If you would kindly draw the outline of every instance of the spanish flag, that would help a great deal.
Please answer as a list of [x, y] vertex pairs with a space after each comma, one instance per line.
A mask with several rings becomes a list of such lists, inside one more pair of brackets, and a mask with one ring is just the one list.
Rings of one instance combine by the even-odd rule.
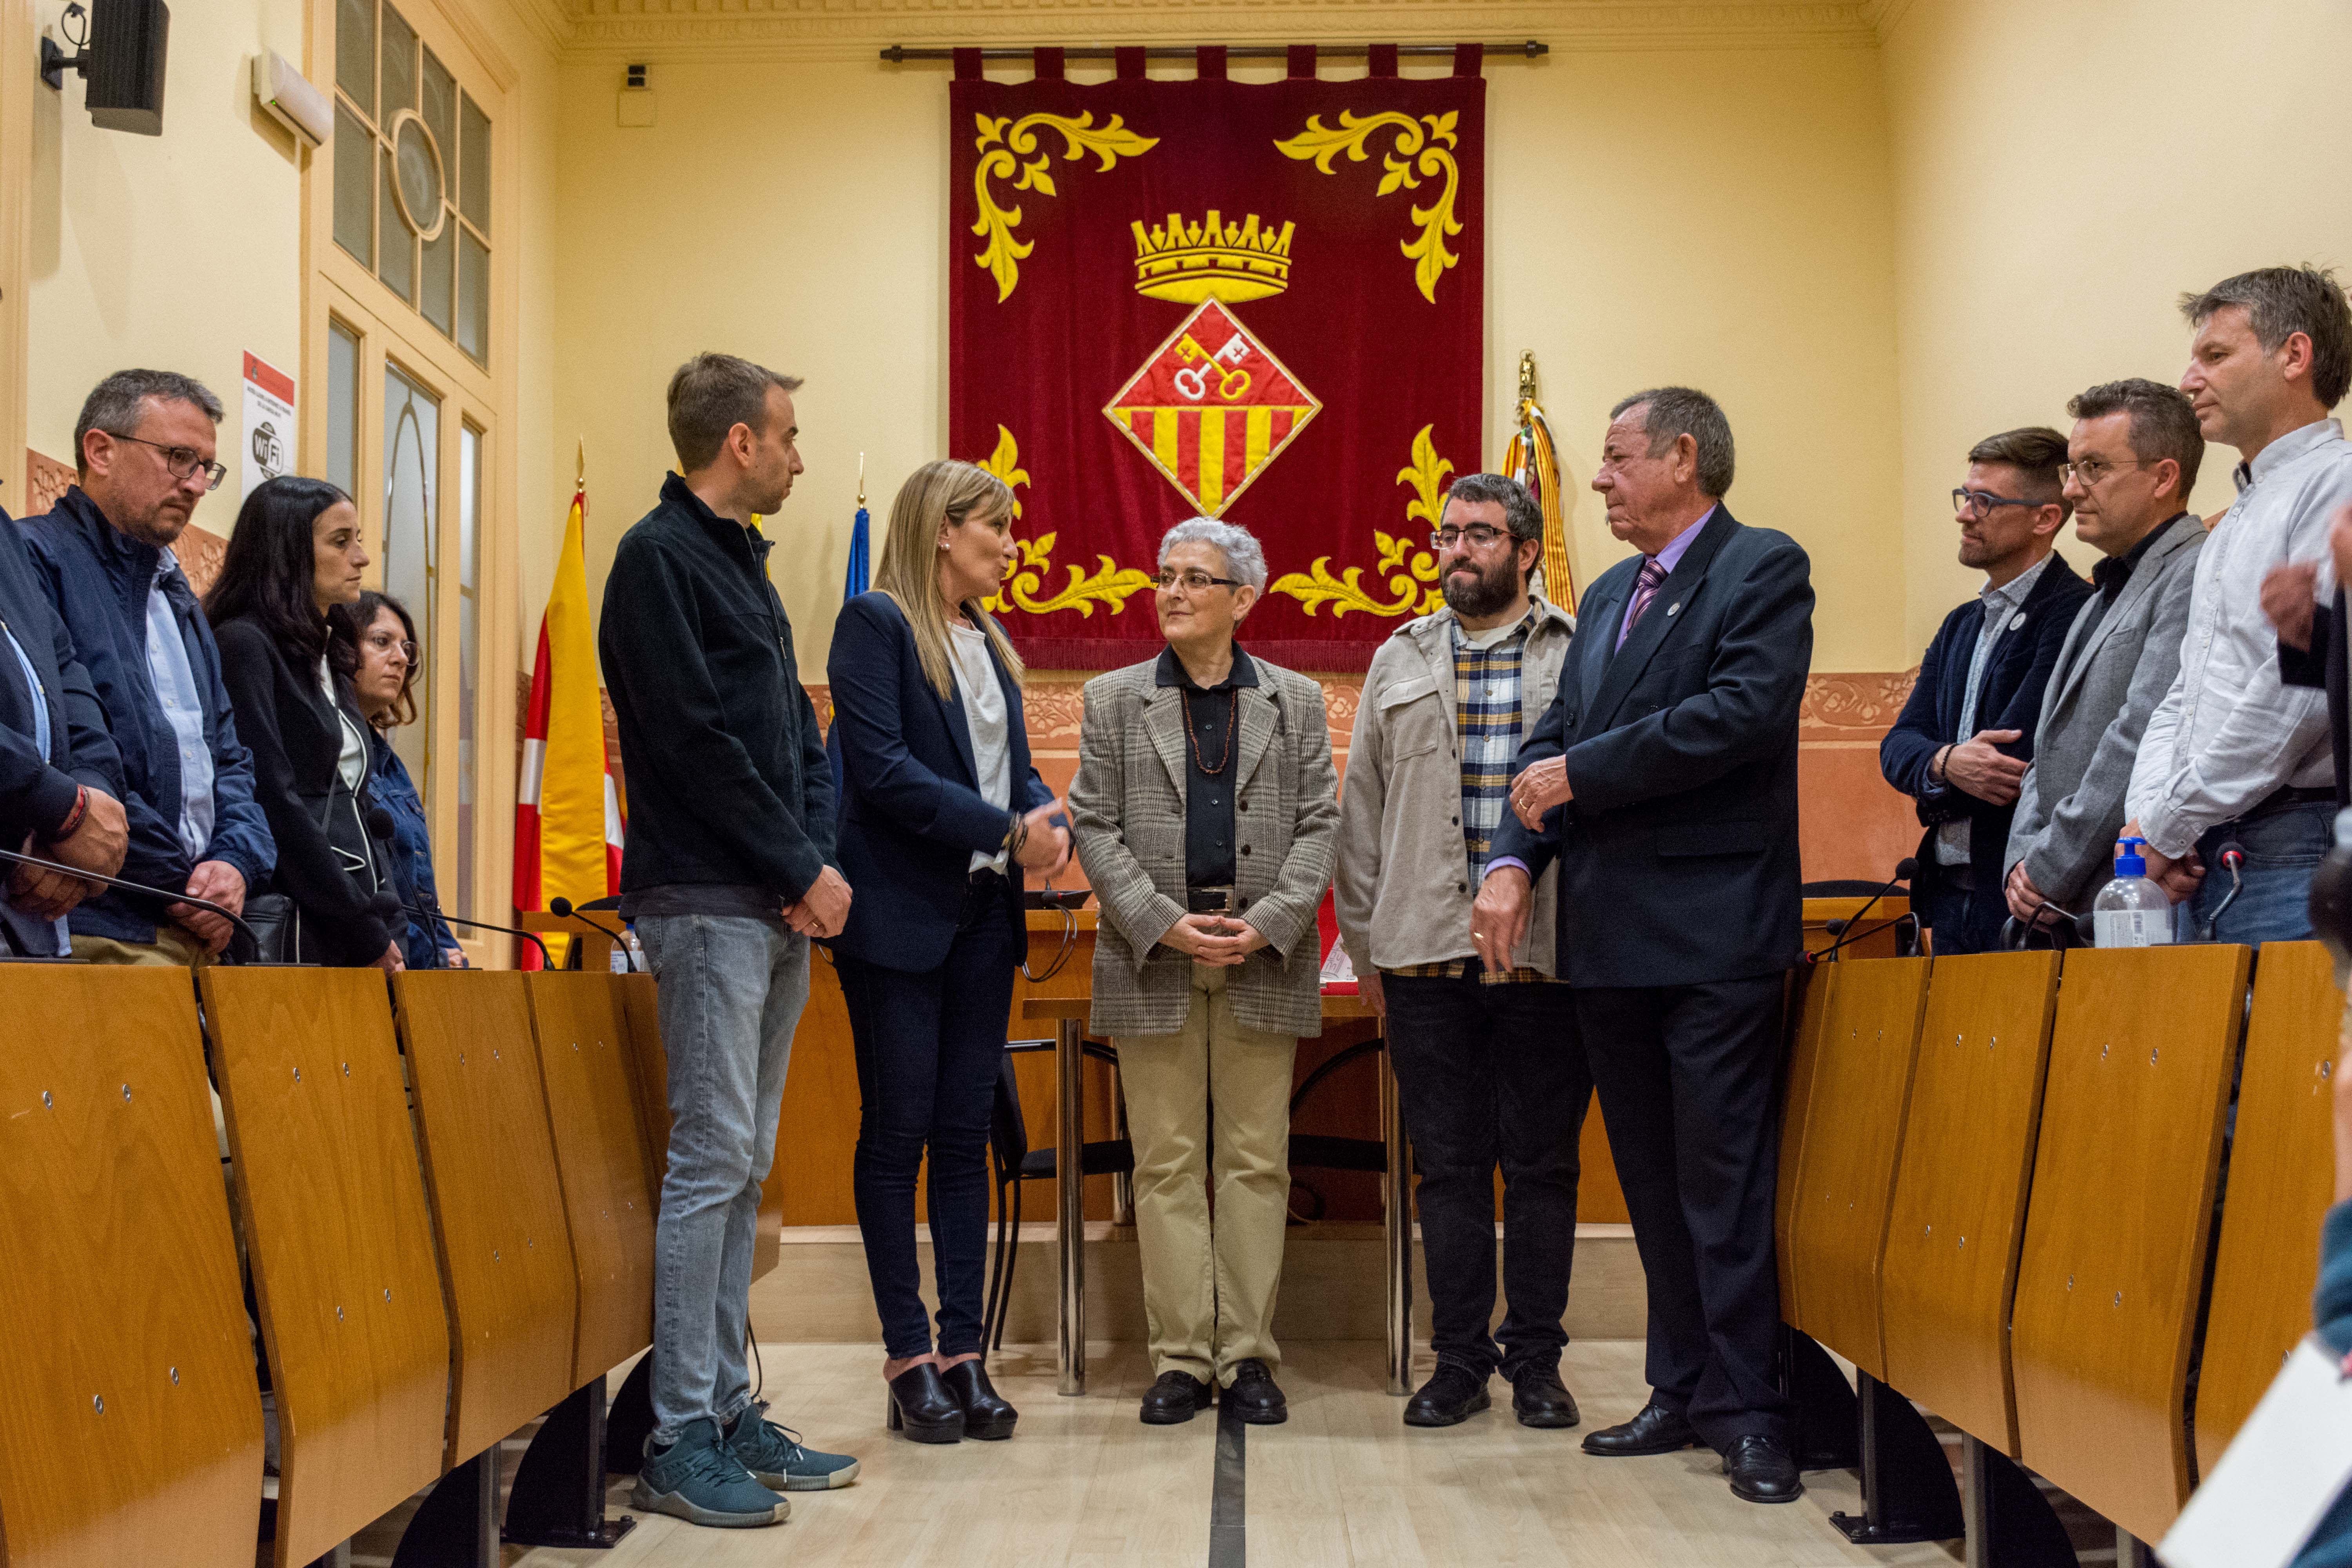
[[[584, 563], [585, 484], [572, 500], [551, 592], [540, 630], [527, 714], [515, 840], [514, 904], [518, 911], [540, 911], [557, 895], [583, 904], [618, 891], [625, 825], [606, 750], [597, 655], [591, 618]], [[539, 967], [538, 950], [524, 948], [523, 967]], [[560, 956], [562, 938], [548, 939]]]

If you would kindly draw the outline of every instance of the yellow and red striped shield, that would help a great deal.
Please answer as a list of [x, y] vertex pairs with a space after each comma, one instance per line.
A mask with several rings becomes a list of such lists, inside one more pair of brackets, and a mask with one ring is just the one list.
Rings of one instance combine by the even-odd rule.
[[1103, 411], [1203, 516], [1218, 517], [1294, 439], [1322, 405], [1218, 299], [1208, 299], [1164, 342]]

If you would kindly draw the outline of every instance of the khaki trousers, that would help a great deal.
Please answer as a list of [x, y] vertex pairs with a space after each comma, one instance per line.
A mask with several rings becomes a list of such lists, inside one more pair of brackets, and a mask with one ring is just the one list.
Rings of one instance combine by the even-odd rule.
[[205, 967], [215, 962], [207, 949], [191, 934], [176, 927], [159, 926], [155, 942], [147, 945], [108, 938], [77, 934], [70, 937], [72, 959], [83, 963], [154, 966]]
[[1135, 1161], [1134, 1202], [1154, 1376], [1175, 1371], [1229, 1386], [1238, 1363], [1253, 1357], [1276, 1367], [1280, 1355], [1270, 1331], [1282, 1265], [1289, 1190], [1287, 1101], [1292, 1089], [1297, 1037], [1244, 1027], [1234, 1016], [1224, 985], [1229, 970], [1195, 964], [1190, 1015], [1179, 1033], [1116, 1039]]

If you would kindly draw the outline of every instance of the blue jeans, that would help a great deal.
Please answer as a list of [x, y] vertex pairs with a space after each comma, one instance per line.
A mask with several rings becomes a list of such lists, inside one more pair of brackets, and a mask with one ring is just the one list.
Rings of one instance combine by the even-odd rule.
[[1004, 916], [1001, 890], [971, 898], [944, 963], [926, 973], [906, 973], [845, 957], [836, 959], [855, 1043], [863, 1110], [853, 1170], [856, 1205], [887, 1356], [898, 1360], [929, 1353], [934, 1346], [921, 1298], [915, 1232], [915, 1189], [928, 1151], [928, 1209], [938, 1293], [938, 1351], [947, 1356], [981, 1351], [987, 1256], [990, 1135], [1019, 952]]
[[697, 1420], [730, 1421], [749, 1405], [748, 1300], [761, 1190], [774, 1158], [781, 1103], [793, 1037], [808, 995], [810, 942], [777, 920], [691, 915], [640, 917], [635, 927], [656, 980], [673, 1124], [656, 1244], [656, 1296], [651, 1392], [656, 1444], [672, 1444]]
[[2254, 820], [2219, 825], [2200, 837], [2196, 848], [2207, 872], [2195, 896], [2176, 910], [2181, 941], [2204, 940], [2206, 925], [2232, 889], [2231, 875], [2220, 864], [2221, 845], [2233, 838], [2244, 847], [2243, 889], [2210, 937], [2217, 942], [2258, 945], [2263, 942], [2308, 940], [2315, 934], [2308, 912], [2309, 886], [2313, 874], [2331, 843], [2336, 806], [2327, 801], [2294, 805]]

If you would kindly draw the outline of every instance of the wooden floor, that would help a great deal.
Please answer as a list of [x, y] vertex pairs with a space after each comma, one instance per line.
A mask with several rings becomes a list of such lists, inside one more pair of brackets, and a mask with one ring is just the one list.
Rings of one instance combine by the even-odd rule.
[[[1933, 1545], [1864, 1550], [1847, 1545], [1827, 1521], [1830, 1512], [1859, 1507], [1854, 1478], [1843, 1471], [1808, 1477], [1809, 1494], [1795, 1505], [1757, 1508], [1731, 1498], [1711, 1453], [1600, 1461], [1578, 1450], [1580, 1434], [1523, 1429], [1510, 1417], [1499, 1379], [1497, 1408], [1453, 1429], [1408, 1430], [1399, 1421], [1402, 1402], [1382, 1393], [1375, 1343], [1328, 1341], [1297, 1346], [1281, 1373], [1293, 1415], [1286, 1426], [1245, 1431], [1245, 1550], [1253, 1568], [1360, 1564], [1566, 1565], [1570, 1568], [1822, 1568], [1844, 1564], [1948, 1565], [1956, 1551]], [[877, 1352], [867, 1346], [797, 1344], [763, 1346], [772, 1413], [814, 1446], [856, 1453], [864, 1463], [859, 1483], [834, 1493], [793, 1494], [790, 1523], [755, 1531], [712, 1531], [649, 1516], [611, 1553], [508, 1548], [507, 1567], [828, 1564], [1089, 1565], [1207, 1565], [1217, 1427], [1213, 1410], [1180, 1427], [1147, 1428], [1136, 1421], [1134, 1401], [1150, 1379], [1141, 1346], [1105, 1343], [1095, 1348], [1088, 1397], [1056, 1397], [1049, 1347], [1010, 1348], [993, 1363], [996, 1385], [1024, 1413], [1012, 1442], [925, 1447], [883, 1431]], [[1614, 1340], [1571, 1344], [1562, 1369], [1591, 1426], [1629, 1416], [1644, 1397], [1640, 1343]], [[389, 1564], [401, 1520], [397, 1515], [354, 1543], [355, 1565]], [[612, 1489], [612, 1510], [625, 1509], [626, 1482]]]

